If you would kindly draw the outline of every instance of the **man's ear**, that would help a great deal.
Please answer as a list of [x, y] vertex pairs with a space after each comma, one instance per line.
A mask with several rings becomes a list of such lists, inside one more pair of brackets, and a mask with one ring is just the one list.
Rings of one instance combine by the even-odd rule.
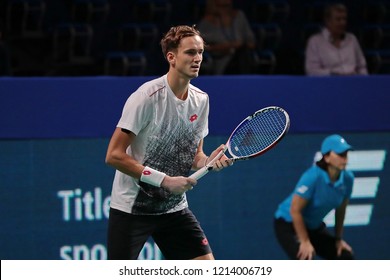
[[170, 64], [173, 63], [174, 65], [175, 61], [175, 54], [172, 52], [168, 52], [166, 56], [167, 60]]

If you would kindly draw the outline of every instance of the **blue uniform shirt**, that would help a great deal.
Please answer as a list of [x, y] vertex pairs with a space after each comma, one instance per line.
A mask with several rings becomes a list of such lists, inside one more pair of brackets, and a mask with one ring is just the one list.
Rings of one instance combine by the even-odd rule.
[[346, 199], [350, 198], [352, 191], [354, 176], [352, 172], [345, 170], [341, 172], [340, 177], [335, 183], [331, 182], [327, 172], [316, 165], [315, 165], [304, 172], [294, 190], [279, 206], [275, 214], [275, 218], [282, 218], [288, 222], [292, 222], [292, 218], [290, 214], [290, 208], [293, 196], [295, 194], [309, 201], [308, 204], [302, 211], [303, 218], [308, 229], [314, 229], [319, 228], [325, 216], [333, 209], [337, 208]]

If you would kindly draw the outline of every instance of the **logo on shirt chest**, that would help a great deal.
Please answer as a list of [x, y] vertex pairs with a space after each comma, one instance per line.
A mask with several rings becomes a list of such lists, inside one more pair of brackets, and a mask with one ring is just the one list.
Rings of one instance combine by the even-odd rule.
[[193, 122], [197, 120], [198, 118], [197, 114], [194, 114], [189, 118], [190, 122]]

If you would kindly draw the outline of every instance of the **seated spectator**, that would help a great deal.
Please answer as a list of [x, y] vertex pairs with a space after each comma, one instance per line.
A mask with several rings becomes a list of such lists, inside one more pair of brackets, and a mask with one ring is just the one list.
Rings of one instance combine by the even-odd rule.
[[204, 16], [197, 26], [206, 42], [206, 50], [211, 56], [213, 62], [213, 66], [210, 74], [218, 75], [227, 74], [247, 74], [251, 73], [253, 65], [253, 59], [250, 52], [255, 48], [255, 37], [246, 16], [242, 10], [235, 9], [231, 0], [208, 0]]
[[324, 21], [325, 25], [321, 32], [313, 35], [309, 38], [306, 49], [305, 58], [305, 70], [307, 75], [315, 75], [319, 76], [332, 75], [368, 75], [366, 61], [361, 48], [355, 35], [346, 31], [347, 23], [347, 8], [342, 4], [331, 4], [325, 8], [324, 17]]

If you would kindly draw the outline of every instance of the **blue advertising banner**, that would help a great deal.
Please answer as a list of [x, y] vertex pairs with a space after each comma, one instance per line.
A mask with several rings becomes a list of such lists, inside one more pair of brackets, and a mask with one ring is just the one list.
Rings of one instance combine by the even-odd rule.
[[[308, 77], [272, 76], [247, 76], [213, 77], [207, 76], [194, 79], [193, 84], [210, 94], [210, 134], [221, 135], [229, 134], [236, 124], [249, 114], [261, 108], [274, 105], [282, 107], [289, 112], [292, 121], [290, 131], [294, 133], [345, 131], [390, 131], [390, 113], [388, 109], [389, 99], [390, 78], [386, 76], [354, 77]], [[110, 137], [114, 127], [119, 119], [124, 103], [130, 94], [151, 77], [134, 77], [122, 78], [95, 77], [93, 78], [0, 78], [0, 128], [0, 138], [29, 138]]]

